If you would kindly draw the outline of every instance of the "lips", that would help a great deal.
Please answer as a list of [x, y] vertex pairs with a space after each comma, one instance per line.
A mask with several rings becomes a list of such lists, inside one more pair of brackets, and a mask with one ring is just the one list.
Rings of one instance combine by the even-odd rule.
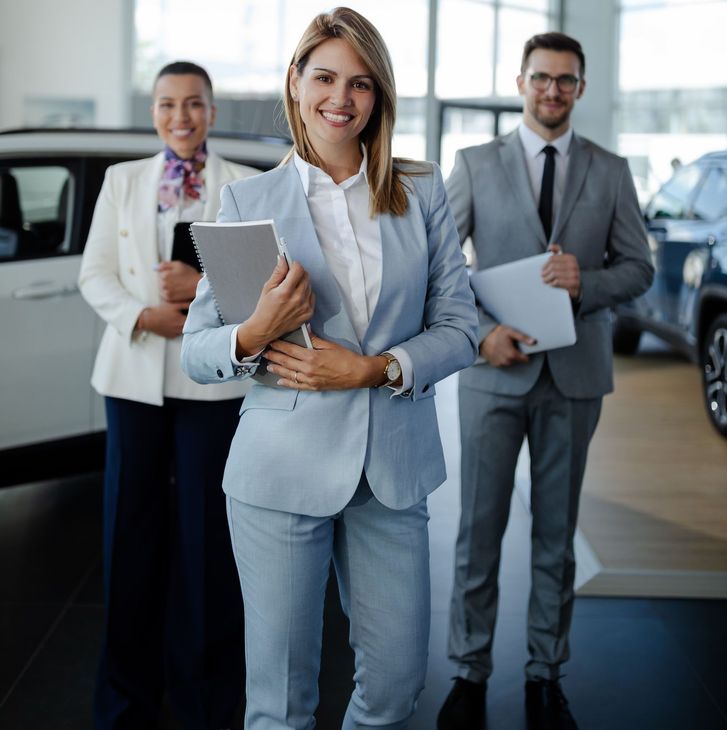
[[335, 124], [344, 124], [350, 121], [353, 117], [353, 115], [342, 113], [337, 113], [326, 111], [320, 111], [320, 114], [328, 121]]
[[190, 136], [194, 131], [194, 129], [172, 129], [171, 132], [172, 135], [178, 138], [184, 138]]

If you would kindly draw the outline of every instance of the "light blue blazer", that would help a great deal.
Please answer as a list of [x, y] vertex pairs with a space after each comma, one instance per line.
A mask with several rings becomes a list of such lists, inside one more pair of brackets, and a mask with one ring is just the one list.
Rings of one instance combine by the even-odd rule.
[[[342, 391], [310, 392], [256, 385], [246, 395], [226, 466], [223, 488], [229, 496], [255, 506], [314, 516], [334, 515], [350, 501], [364, 471], [374, 496], [387, 507], [401, 510], [418, 502], [445, 480], [446, 475], [433, 397], [437, 381], [472, 364], [477, 354], [477, 315], [455, 224], [449, 208], [439, 168], [429, 163], [417, 163], [416, 169], [425, 174], [404, 178], [410, 190], [408, 211], [402, 216], [379, 216], [383, 255], [382, 281], [379, 299], [362, 342], [358, 341], [335, 281], [322, 254], [299, 175], [292, 163], [255, 177], [234, 182], [222, 189], [219, 222], [273, 218], [293, 257], [308, 271], [317, 302], [311, 325], [314, 333], [363, 355], [376, 355], [396, 345], [405, 349], [413, 364], [414, 386], [408, 396], [393, 396], [389, 388], [355, 389]], [[186, 320], [182, 353], [182, 369], [199, 383], [218, 383], [238, 377], [229, 356], [232, 325], [221, 325], [207, 281], [202, 279]]]

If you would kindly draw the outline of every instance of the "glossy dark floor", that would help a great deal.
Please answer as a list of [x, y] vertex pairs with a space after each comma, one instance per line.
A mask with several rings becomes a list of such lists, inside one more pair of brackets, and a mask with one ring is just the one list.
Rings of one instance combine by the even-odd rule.
[[[100, 555], [101, 476], [93, 475], [0, 489], [0, 730], [36, 730], [40, 728], [83, 730], [90, 727], [90, 704], [102, 617]], [[715, 730], [727, 727], [727, 601], [577, 599], [571, 645], [572, 659], [565, 667], [564, 687], [581, 730]], [[524, 730], [522, 667], [527, 656], [524, 635], [528, 578], [528, 515], [516, 494], [504, 549], [501, 605], [495, 651], [496, 668], [488, 692], [489, 730]], [[450, 437], [445, 438], [450, 480], [430, 498], [433, 596], [429, 675], [411, 730], [433, 730], [438, 709], [449, 689], [452, 669], [446, 658], [446, 622], [452, 571], [452, 554], [458, 510], [455, 448]], [[328, 603], [318, 728], [337, 730], [351, 689], [352, 659], [346, 643], [347, 625], [331, 590]], [[173, 719], [166, 713], [159, 727], [178, 728]], [[439, 417], [444, 423], [448, 417], [444, 406]]]

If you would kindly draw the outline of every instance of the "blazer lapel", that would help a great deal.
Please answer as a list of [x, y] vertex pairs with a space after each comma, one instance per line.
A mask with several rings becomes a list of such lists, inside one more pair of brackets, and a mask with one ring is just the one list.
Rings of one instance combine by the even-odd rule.
[[553, 228], [552, 242], [557, 243], [560, 236], [579, 196], [586, 178], [592, 155], [591, 150], [574, 134], [572, 139], [563, 197]]
[[132, 187], [132, 204], [130, 208], [133, 212], [134, 239], [137, 243], [140, 254], [144, 262], [147, 278], [155, 280], [156, 276], [153, 271], [153, 266], [159, 262], [157, 226], [158, 191], [164, 164], [164, 154], [161, 152], [148, 160], [148, 164], [139, 170], [139, 176], [136, 182]]
[[500, 150], [500, 159], [507, 179], [514, 192], [518, 208], [544, 248], [548, 245], [533, 195], [523, 150], [516, 130], [501, 140]]
[[285, 178], [279, 189], [278, 212], [274, 218], [278, 233], [285, 241], [292, 260], [297, 261], [303, 266], [310, 276], [316, 298], [316, 309], [313, 322], [314, 331], [325, 338], [345, 341], [346, 346], [360, 353], [360, 345], [340, 293], [337, 283], [325, 261], [310, 213], [304, 190], [295, 166], [291, 160], [284, 170]]

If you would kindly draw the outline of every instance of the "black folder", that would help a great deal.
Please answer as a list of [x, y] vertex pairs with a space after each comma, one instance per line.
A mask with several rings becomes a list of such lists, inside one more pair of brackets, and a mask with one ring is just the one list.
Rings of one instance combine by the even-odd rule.
[[190, 226], [191, 222], [180, 222], [175, 225], [174, 230], [171, 259], [180, 261], [194, 268], [201, 273], [202, 267], [193, 240]]

